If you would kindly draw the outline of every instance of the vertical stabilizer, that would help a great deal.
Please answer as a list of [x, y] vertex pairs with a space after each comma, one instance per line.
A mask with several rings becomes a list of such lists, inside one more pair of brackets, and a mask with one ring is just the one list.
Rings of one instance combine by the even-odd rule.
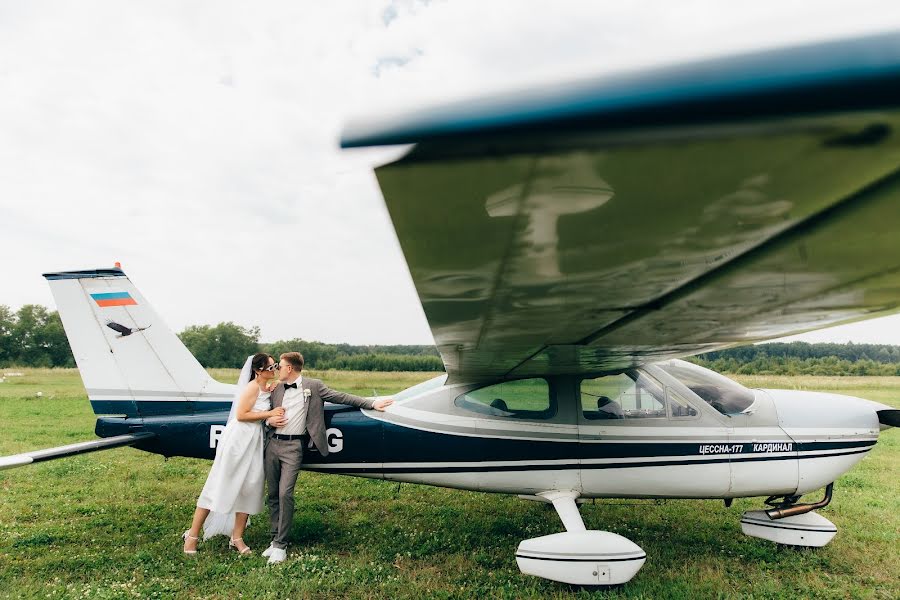
[[193, 412], [228, 409], [233, 396], [233, 387], [213, 380], [181, 341], [164, 323], [120, 268], [43, 274], [50, 286], [80, 373], [95, 413], [146, 416], [156, 414], [181, 414]]

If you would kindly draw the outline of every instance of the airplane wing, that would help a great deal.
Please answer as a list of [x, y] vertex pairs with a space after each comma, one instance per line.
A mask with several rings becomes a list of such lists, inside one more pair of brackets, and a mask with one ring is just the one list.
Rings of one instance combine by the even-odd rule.
[[452, 381], [601, 371], [789, 335], [897, 311], [900, 294], [900, 33], [707, 61], [449, 105], [382, 120], [350, 124], [341, 143], [346, 147], [414, 143], [404, 157], [377, 170], [378, 180], [429, 324]]
[[144, 440], [155, 437], [155, 433], [141, 432], [77, 443], [68, 445], [28, 452], [0, 458], [0, 470], [3, 470], [80, 454], [132, 445]]

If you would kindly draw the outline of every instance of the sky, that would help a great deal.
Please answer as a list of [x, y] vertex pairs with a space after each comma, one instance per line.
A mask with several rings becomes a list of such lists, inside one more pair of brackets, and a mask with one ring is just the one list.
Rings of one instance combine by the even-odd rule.
[[[117, 261], [173, 330], [225, 321], [261, 328], [263, 342], [292, 338], [361, 344], [429, 344], [433, 341], [371, 169], [398, 156], [398, 148], [339, 151], [340, 128], [350, 119], [581, 76], [602, 74], [722, 54], [900, 28], [900, 5], [883, 1], [753, 2], [681, 1], [586, 2], [552, 0], [175, 2], [0, 0], [0, 254], [4, 271], [0, 302], [14, 308], [30, 302], [54, 307], [42, 272], [111, 266]], [[799, 339], [900, 344], [900, 316], [809, 334]]]

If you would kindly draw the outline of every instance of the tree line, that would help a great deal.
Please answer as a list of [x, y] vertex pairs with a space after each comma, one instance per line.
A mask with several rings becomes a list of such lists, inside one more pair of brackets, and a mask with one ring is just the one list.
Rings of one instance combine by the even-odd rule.
[[0, 366], [55, 367], [75, 367], [75, 362], [58, 313], [39, 305], [28, 304], [13, 312], [7, 305], [0, 305]]
[[[308, 368], [375, 371], [442, 371], [443, 364], [434, 346], [396, 345], [372, 345], [328, 344], [297, 339], [261, 344], [259, 327], [244, 327], [231, 322], [224, 322], [217, 325], [197, 325], [186, 327], [178, 336], [203, 366], [209, 368], [240, 368], [249, 355], [262, 351], [277, 356], [290, 350], [303, 353]], [[75, 367], [75, 362], [58, 313], [39, 305], [26, 305], [15, 311], [4, 305], [0, 305], [0, 367]]]
[[443, 364], [435, 347], [426, 345], [366, 345], [332, 344], [298, 339], [284, 340], [263, 344], [259, 340], [260, 331], [257, 327], [245, 328], [230, 321], [213, 326], [203, 325], [188, 327], [178, 336], [203, 366], [210, 368], [239, 368], [250, 354], [262, 351], [277, 357], [286, 352], [297, 351], [303, 355], [306, 367], [318, 369], [358, 370], [367, 371], [443, 371]]
[[[213, 325], [196, 325], [185, 328], [178, 336], [203, 366], [209, 368], [239, 368], [250, 354], [261, 351], [277, 356], [289, 350], [303, 353], [308, 368], [374, 371], [442, 371], [443, 365], [435, 346], [426, 345], [365, 345], [333, 344], [297, 339], [261, 343], [259, 327], [243, 327], [230, 321]], [[791, 375], [900, 375], [900, 346], [873, 344], [847, 344], [794, 342], [756, 345], [716, 351], [692, 357], [691, 361], [719, 372], [737, 374]], [[32, 303], [14, 311], [0, 304], [0, 367], [75, 367], [74, 359], [57, 312]]]
[[774, 343], [740, 347], [706, 353], [688, 360], [721, 373], [775, 375], [815, 375], [900, 376], [900, 346], [875, 344], [854, 344], [792, 342], [788, 343]]

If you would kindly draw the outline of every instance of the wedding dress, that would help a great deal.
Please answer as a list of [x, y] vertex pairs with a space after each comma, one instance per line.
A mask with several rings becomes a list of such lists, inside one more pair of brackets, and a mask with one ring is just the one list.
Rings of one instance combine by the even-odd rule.
[[[235, 512], [257, 514], [263, 511], [264, 475], [263, 457], [264, 433], [261, 421], [239, 421], [234, 416], [236, 407], [233, 407], [231, 415], [219, 440], [213, 464], [197, 502], [197, 506], [211, 511], [204, 524], [204, 539], [221, 534], [230, 535], [234, 525]], [[270, 392], [260, 390], [251, 412], [270, 411]]]

